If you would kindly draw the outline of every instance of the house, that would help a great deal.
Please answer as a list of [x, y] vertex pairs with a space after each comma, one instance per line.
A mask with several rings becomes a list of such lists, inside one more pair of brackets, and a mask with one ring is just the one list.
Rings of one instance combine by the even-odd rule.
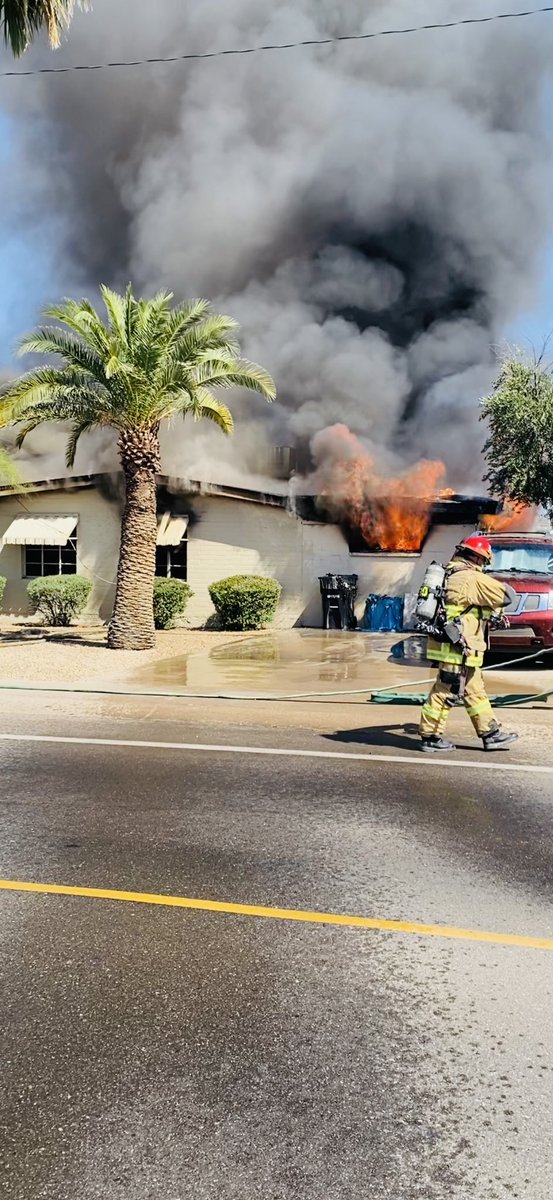
[[[158, 536], [156, 574], [188, 580], [194, 594], [187, 609], [187, 620], [196, 626], [204, 623], [213, 611], [208, 592], [209, 583], [232, 574], [253, 573], [276, 577], [284, 588], [276, 624], [281, 627], [321, 625], [321, 608], [318, 577], [328, 572], [359, 575], [359, 613], [369, 593], [395, 595], [416, 592], [430, 560], [446, 560], [457, 541], [474, 529], [482, 513], [496, 510], [495, 501], [454, 497], [435, 504], [430, 529], [420, 553], [374, 553], [325, 515], [312, 497], [298, 497], [290, 507], [287, 484], [274, 481], [271, 492], [158, 477]], [[0, 487], [0, 574], [7, 579], [3, 603], [3, 611], [20, 615], [28, 611], [27, 586], [29, 579], [42, 575], [80, 573], [94, 582], [84, 620], [93, 622], [109, 620], [114, 594], [122, 503], [122, 476], [94, 474], [31, 483], [20, 493]]]

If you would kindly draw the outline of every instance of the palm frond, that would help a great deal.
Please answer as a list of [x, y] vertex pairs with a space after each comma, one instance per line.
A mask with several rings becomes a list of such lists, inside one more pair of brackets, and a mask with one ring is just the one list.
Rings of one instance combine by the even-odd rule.
[[210, 352], [231, 356], [236, 356], [239, 352], [239, 342], [232, 335], [238, 328], [238, 324], [230, 318], [211, 315], [204, 320], [196, 323], [177, 337], [171, 337], [170, 342], [174, 356], [184, 362], [190, 362], [196, 357], [204, 356]]
[[72, 423], [82, 429], [114, 424], [114, 422], [95, 407], [87, 410], [77, 403], [71, 405], [66, 402], [58, 404], [50, 402], [46, 404], [37, 404], [27, 409], [24, 415], [20, 420], [24, 422], [16, 437], [16, 445], [20, 447], [30, 432], [47, 422], [53, 421], [62, 424]]
[[[19, 57], [26, 50], [34, 35], [45, 28], [52, 48], [59, 46], [63, 29], [69, 25], [74, 7], [74, 0], [3, 0], [0, 4], [0, 19], [3, 23], [5, 40], [9, 45], [15, 57]], [[87, 0], [81, 0], [81, 7], [87, 7]]]
[[74, 425], [69, 435], [66, 448], [66, 465], [70, 470], [74, 466], [77, 448], [81, 436], [85, 433], [93, 429], [96, 422], [92, 420], [84, 420]]
[[193, 325], [207, 317], [211, 310], [209, 301], [202, 299], [195, 299], [187, 303], [176, 306], [168, 315], [167, 326], [169, 344], [177, 340]]
[[102, 357], [110, 343], [111, 332], [103, 322], [92, 304], [85, 298], [78, 301], [66, 297], [60, 304], [48, 306], [44, 311], [46, 316], [59, 321], [68, 327], [81, 338]]
[[188, 403], [184, 403], [182, 407], [182, 416], [190, 413], [196, 421], [207, 419], [216, 424], [226, 435], [230, 435], [234, 429], [234, 421], [230, 409], [207, 389], [203, 388], [197, 388]]
[[155, 370], [160, 358], [164, 356], [167, 338], [166, 331], [167, 318], [172, 294], [165, 292], [161, 292], [148, 301], [139, 301], [138, 306], [138, 318], [136, 324], [134, 346], [134, 357], [138, 365], [149, 375]]
[[4, 429], [13, 423], [17, 418], [18, 410], [18, 403], [12, 399], [11, 390], [15, 385], [16, 381], [5, 389], [0, 397], [0, 429]]
[[121, 343], [126, 346], [126, 336], [127, 332], [126, 321], [126, 297], [115, 292], [105, 285], [101, 285], [100, 290], [108, 316], [109, 321], [112, 329]]
[[17, 434], [15, 442], [17, 448], [21, 448], [28, 435], [31, 433], [43, 423], [39, 418], [27, 421], [23, 427]]
[[126, 290], [124, 298], [125, 308], [125, 324], [126, 344], [130, 353], [132, 353], [134, 342], [134, 332], [138, 315], [137, 310], [137, 305], [133, 294], [131, 282], [129, 283]]
[[257, 364], [245, 359], [228, 360], [209, 357], [206, 361], [194, 370], [194, 375], [199, 385], [211, 388], [230, 388], [239, 387], [258, 392], [269, 402], [273, 401], [276, 396], [276, 389], [273, 379], [267, 371]]
[[4, 399], [2, 408], [8, 415], [8, 421], [17, 420], [32, 405], [42, 402], [46, 403], [66, 400], [70, 402], [78, 400], [82, 403], [86, 403], [88, 399], [93, 399], [96, 405], [107, 407], [109, 396], [108, 390], [89, 379], [80, 372], [70, 368], [59, 368], [46, 366], [34, 369], [20, 377], [12, 386]]
[[65, 359], [67, 363], [88, 373], [101, 383], [105, 383], [106, 375], [104, 363], [99, 353], [87, 345], [82, 338], [55, 326], [40, 327], [31, 334], [24, 336], [21, 340], [17, 351], [20, 356], [30, 353], [56, 354]]

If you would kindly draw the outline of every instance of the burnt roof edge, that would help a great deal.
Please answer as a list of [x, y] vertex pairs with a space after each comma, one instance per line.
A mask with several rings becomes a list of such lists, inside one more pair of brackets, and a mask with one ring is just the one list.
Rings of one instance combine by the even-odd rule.
[[[206, 496], [211, 495], [286, 508], [288, 504], [288, 495], [274, 493], [228, 485], [221, 485], [161, 474], [156, 477], [158, 485], [165, 487], [170, 491]], [[122, 478], [122, 472], [99, 472], [89, 474], [34, 481], [30, 481], [18, 487], [0, 486], [0, 498], [61, 491], [71, 492], [96, 487], [102, 482]]]
[[[230, 485], [210, 483], [162, 474], [157, 476], [157, 484], [165, 487], [171, 492], [179, 492], [202, 496], [217, 496], [291, 510], [302, 520], [310, 522], [340, 524], [339, 519], [334, 517], [326, 510], [318, 497], [312, 495], [296, 496], [291, 504], [288, 495]], [[432, 524], [461, 524], [468, 523], [483, 515], [494, 515], [501, 509], [501, 502], [489, 497], [458, 495], [436, 500], [432, 505], [431, 518]], [[20, 487], [0, 486], [0, 498], [22, 495], [64, 491], [70, 492], [96, 487], [103, 481], [110, 481], [121, 476], [122, 472], [99, 472], [82, 475], [62, 477], [30, 482]]]

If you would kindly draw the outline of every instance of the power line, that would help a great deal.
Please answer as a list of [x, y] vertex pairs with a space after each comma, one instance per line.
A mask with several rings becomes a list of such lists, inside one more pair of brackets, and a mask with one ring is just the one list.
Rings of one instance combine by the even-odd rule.
[[194, 53], [163, 57], [155, 57], [137, 60], [125, 60], [94, 64], [85, 64], [40, 68], [23, 71], [9, 70], [0, 72], [0, 77], [23, 77], [48, 74], [65, 74], [80, 71], [97, 71], [190, 61], [196, 61], [226, 57], [249, 55], [270, 51], [280, 51], [304, 47], [335, 45], [340, 43], [364, 41], [393, 36], [398, 36], [436, 30], [443, 30], [465, 26], [470, 26], [549, 13], [553, 13], [553, 5], [523, 11], [492, 14], [488, 16], [467, 18], [446, 22], [440, 22], [398, 29], [385, 29], [362, 34], [353, 34], [317, 39], [310, 39], [294, 42], [269, 44], [250, 47], [218, 50], [201, 53]]

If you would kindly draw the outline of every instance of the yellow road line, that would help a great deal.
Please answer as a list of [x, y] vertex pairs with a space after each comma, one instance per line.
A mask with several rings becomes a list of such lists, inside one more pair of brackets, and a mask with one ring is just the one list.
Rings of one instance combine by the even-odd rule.
[[415, 922], [383, 919], [352, 915], [252, 905], [195, 898], [87, 887], [73, 886], [13, 880], [0, 880], [0, 890], [48, 894], [146, 904], [211, 912], [316, 924], [324, 924], [417, 935], [547, 950], [553, 950], [553, 938], [494, 932]]

